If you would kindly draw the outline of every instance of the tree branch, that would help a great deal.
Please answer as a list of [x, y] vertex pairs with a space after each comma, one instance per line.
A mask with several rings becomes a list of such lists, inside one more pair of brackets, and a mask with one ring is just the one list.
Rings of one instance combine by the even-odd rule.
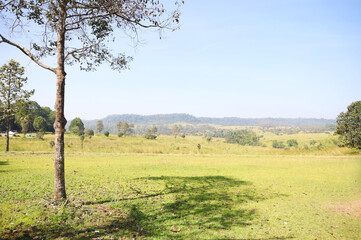
[[1, 41], [0, 42], [1, 43], [3, 42], [13, 46], [17, 48], [21, 51], [37, 64], [41, 67], [45, 69], [49, 70], [55, 73], [56, 73], [56, 69], [48, 66], [39, 61], [29, 50], [22, 46], [11, 41], [7, 39], [2, 35], [0, 34]]

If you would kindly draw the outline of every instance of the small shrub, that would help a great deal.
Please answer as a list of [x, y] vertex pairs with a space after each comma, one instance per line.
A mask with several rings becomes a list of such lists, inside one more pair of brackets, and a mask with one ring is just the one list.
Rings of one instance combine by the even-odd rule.
[[311, 140], [310, 143], [311, 146], [313, 146], [318, 142], [315, 140]]
[[92, 136], [94, 136], [94, 131], [90, 129], [85, 129], [84, 132], [87, 137], [88, 135], [91, 140]]
[[275, 148], [280, 149], [284, 149], [285, 147], [284, 143], [282, 142], [284, 141], [280, 141], [274, 140], [272, 142], [272, 147]]
[[153, 140], [157, 138], [156, 134], [157, 130], [157, 128], [155, 127], [151, 128], [153, 129], [148, 129], [145, 135], [143, 136], [147, 139]]
[[324, 148], [323, 144], [321, 142], [315, 147], [319, 150], [320, 150]]
[[109, 131], [105, 131], [104, 134], [107, 138], [109, 135]]
[[260, 138], [256, 133], [250, 130], [237, 130], [239, 131], [229, 132], [228, 134], [225, 138], [226, 142], [229, 143], [236, 143], [241, 145], [254, 146], [259, 146], [260, 144], [259, 140]]
[[124, 135], [124, 133], [122, 132], [120, 132], [116, 135], [119, 137], [125, 136]]
[[55, 142], [53, 141], [51, 141], [49, 142], [50, 148], [53, 148], [55, 144]]
[[201, 144], [197, 144], [198, 151], [199, 150], [201, 149]]
[[287, 143], [288, 147], [298, 147], [298, 143], [297, 140], [293, 139], [289, 139], [291, 140], [287, 140]]
[[208, 143], [211, 142], [212, 138], [213, 137], [209, 136], [207, 137], [206, 138], [206, 139]]
[[306, 143], [303, 148], [305, 150], [309, 150], [309, 147]]
[[180, 136], [180, 137], [184, 139], [186, 136], [183, 132]]
[[148, 133], [144, 135], [145, 138], [150, 140], [154, 140], [158, 137], [157, 136], [153, 134]]

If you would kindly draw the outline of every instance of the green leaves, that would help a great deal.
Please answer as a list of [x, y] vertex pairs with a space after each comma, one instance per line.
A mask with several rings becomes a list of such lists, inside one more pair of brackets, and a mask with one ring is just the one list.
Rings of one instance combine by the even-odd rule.
[[348, 109], [346, 113], [341, 112], [338, 116], [337, 119], [337, 123], [336, 134], [340, 135], [345, 145], [352, 148], [356, 148], [361, 149], [361, 101], [357, 101], [349, 105], [347, 109]]
[[27, 78], [23, 77], [24, 73], [24, 68], [20, 66], [20, 64], [14, 60], [10, 60], [8, 64], [4, 64], [0, 69], [0, 112], [3, 112], [2, 118], [10, 118], [14, 117], [16, 113], [22, 109], [23, 104], [29, 100], [30, 96], [34, 94], [34, 90], [28, 91], [23, 89], [24, 84], [27, 82]]
[[78, 118], [74, 118], [71, 122], [69, 128], [69, 130], [73, 133], [77, 135], [79, 135], [79, 136], [84, 134], [84, 125], [81, 119], [77, 117]]

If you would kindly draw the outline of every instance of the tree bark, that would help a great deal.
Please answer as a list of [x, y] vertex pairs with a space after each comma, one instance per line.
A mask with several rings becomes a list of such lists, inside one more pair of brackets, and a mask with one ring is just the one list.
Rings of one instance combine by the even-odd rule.
[[9, 138], [10, 124], [10, 118], [11, 117], [7, 116], [7, 126], [6, 135], [7, 139], [6, 144], [6, 152], [9, 152]]
[[65, 159], [64, 154], [64, 136], [66, 121], [64, 114], [64, 107], [65, 85], [65, 78], [66, 74], [64, 65], [65, 57], [64, 59], [65, 45], [65, 23], [66, 15], [65, 6], [60, 5], [59, 10], [59, 18], [57, 24], [57, 63], [56, 74], [57, 78], [56, 89], [56, 99], [54, 108], [56, 112], [56, 116], [54, 124], [55, 134], [55, 147], [54, 170], [54, 181], [55, 201], [62, 201], [66, 200], [64, 163]]

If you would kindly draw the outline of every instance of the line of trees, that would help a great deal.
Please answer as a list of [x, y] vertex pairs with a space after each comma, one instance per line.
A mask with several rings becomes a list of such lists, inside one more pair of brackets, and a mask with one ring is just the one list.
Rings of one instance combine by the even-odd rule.
[[[25, 115], [20, 112], [17, 112], [14, 117], [11, 118], [9, 122], [10, 124], [9, 131], [13, 131], [25, 134], [27, 133], [40, 132], [49, 132], [54, 133], [53, 123], [55, 118], [55, 112], [48, 107], [42, 107], [36, 101], [31, 101], [24, 104], [28, 112]], [[0, 118], [2, 118], [0, 121], [0, 132], [7, 132], [7, 125], [6, 120], [4, 116], [4, 113], [0, 112]]]
[[[53, 124], [55, 119], [55, 112], [48, 107], [43, 107], [39, 105], [36, 101], [30, 101], [28, 102], [23, 102], [18, 111], [10, 119], [9, 123], [10, 127], [9, 126], [9, 131], [21, 132], [24, 134], [34, 132], [54, 132]], [[7, 123], [4, 112], [0, 110], [0, 132], [7, 132]]]

